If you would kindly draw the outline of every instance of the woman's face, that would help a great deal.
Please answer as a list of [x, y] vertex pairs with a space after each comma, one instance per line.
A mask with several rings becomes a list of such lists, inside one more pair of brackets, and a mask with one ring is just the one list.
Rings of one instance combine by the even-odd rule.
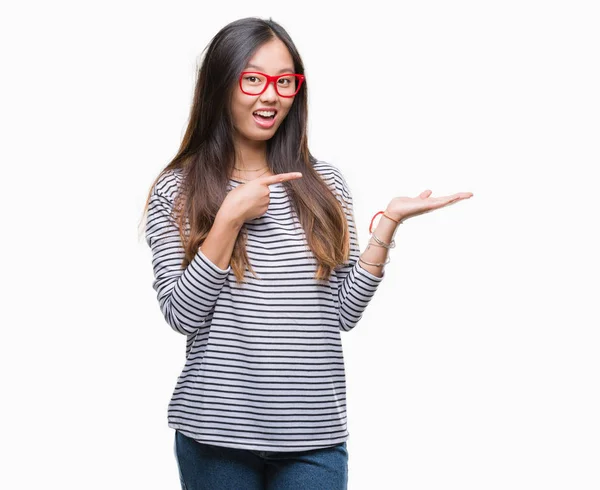
[[[265, 141], [273, 136], [287, 115], [295, 97], [281, 97], [276, 91], [273, 83], [269, 83], [265, 91], [259, 95], [249, 95], [242, 92], [238, 80], [233, 91], [231, 106], [233, 121], [236, 132], [236, 140]], [[285, 44], [279, 38], [275, 38], [261, 46], [251, 58], [243, 71], [261, 72], [273, 76], [288, 73], [295, 73], [293, 60]], [[261, 109], [262, 117], [255, 113]], [[274, 118], [267, 117], [274, 112]]]

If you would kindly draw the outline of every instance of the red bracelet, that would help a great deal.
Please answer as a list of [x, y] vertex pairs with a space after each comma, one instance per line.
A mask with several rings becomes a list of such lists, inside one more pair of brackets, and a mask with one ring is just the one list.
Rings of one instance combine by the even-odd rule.
[[380, 214], [397, 223], [397, 224], [401, 224], [403, 222], [400, 220], [396, 220], [390, 217], [386, 214], [385, 215], [385, 211], [379, 211], [372, 217], [369, 228], [369, 233], [372, 233], [372, 229], [373, 223], [376, 217]]

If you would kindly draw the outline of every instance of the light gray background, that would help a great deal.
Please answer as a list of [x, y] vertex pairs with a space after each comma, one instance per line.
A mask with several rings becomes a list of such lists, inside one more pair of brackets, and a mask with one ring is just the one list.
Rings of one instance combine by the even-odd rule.
[[595, 489], [600, 487], [598, 256], [598, 189], [600, 88], [598, 15], [593, 1], [427, 1], [358, 3], [260, 1], [256, 2], [10, 2], [0, 9], [1, 103], [3, 337], [0, 354], [3, 391], [1, 441], [5, 457], [0, 478], [1, 488], [122, 489], [178, 489], [172, 430], [167, 427], [167, 404], [184, 361], [184, 340], [163, 321], [153, 289], [150, 252], [137, 230], [149, 185], [176, 152], [186, 125], [199, 55], [214, 34], [228, 22], [247, 15], [270, 16], [288, 29], [304, 58], [310, 90], [310, 147], [316, 156], [340, 166], [353, 192], [361, 249], [367, 244], [369, 220], [396, 195], [414, 196], [429, 187], [435, 196], [470, 190], [473, 199], [409, 220], [399, 228], [385, 279], [356, 330], [343, 335], [348, 383], [350, 489], [440, 490]]

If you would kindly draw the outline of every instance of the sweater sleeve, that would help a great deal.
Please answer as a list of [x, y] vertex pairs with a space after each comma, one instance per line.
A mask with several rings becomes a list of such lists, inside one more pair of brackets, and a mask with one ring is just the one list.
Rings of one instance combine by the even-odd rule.
[[343, 331], [349, 331], [355, 327], [384, 277], [385, 271], [380, 278], [364, 268], [358, 260], [360, 251], [354, 217], [352, 193], [339, 169], [334, 169], [335, 185], [338, 191], [338, 198], [345, 210], [349, 228], [350, 240], [350, 257], [347, 263], [335, 269], [338, 280], [339, 328]]
[[171, 216], [173, 205], [172, 200], [153, 190], [149, 204], [146, 228], [146, 241], [152, 252], [152, 262], [154, 274], [153, 288], [156, 292], [159, 305], [166, 322], [177, 332], [186, 335], [191, 335], [204, 325], [207, 318], [212, 311], [229, 273], [231, 266], [224, 270], [213, 264], [199, 249], [193, 260], [183, 270], [184, 249], [182, 245], [178, 226]]

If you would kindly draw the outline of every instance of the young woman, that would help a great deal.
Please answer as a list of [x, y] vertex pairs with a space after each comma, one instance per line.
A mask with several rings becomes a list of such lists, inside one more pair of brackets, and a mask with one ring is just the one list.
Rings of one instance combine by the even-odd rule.
[[164, 319], [174, 330], [186, 336], [186, 361], [168, 407], [168, 425], [175, 430], [175, 453], [183, 489], [346, 489], [348, 460], [344, 366], [340, 333], [355, 327], [384, 277], [384, 267], [396, 227], [404, 220], [472, 196], [471, 192], [433, 198], [428, 190], [414, 198], [394, 197], [381, 215], [361, 256], [353, 215], [352, 194], [339, 168], [312, 157], [307, 144], [307, 87], [302, 60], [287, 32], [274, 21], [247, 17], [225, 26], [209, 43], [199, 71], [188, 127], [177, 155], [158, 176], [149, 193], [146, 238], [151, 249], [155, 279], [153, 284]]

